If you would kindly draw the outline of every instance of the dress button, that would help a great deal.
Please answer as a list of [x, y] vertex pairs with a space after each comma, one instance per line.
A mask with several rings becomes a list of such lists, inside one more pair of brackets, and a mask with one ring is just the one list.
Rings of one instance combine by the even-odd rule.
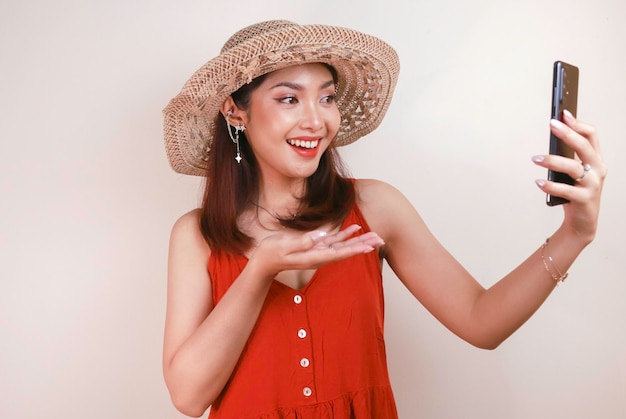
[[302, 329], [301, 329], [299, 330], [298, 331], [298, 337], [302, 339], [306, 337], [307, 335], [307, 334], [306, 330]]
[[298, 295], [294, 296], [294, 300], [293, 298], [295, 304], [300, 304], [302, 301], [302, 296]]
[[300, 365], [304, 368], [308, 367], [310, 365], [310, 361], [306, 358], [302, 358], [300, 361]]
[[306, 397], [310, 397], [312, 395], [312, 391], [311, 388], [307, 387], [304, 387], [303, 390], [303, 395]]

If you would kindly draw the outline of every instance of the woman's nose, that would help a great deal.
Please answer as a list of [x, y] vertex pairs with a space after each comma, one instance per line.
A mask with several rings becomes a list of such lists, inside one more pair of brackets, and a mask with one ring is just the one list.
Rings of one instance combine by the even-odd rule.
[[320, 129], [323, 125], [323, 118], [319, 108], [319, 104], [315, 103], [316, 104], [308, 104], [303, 107], [303, 112], [301, 122], [302, 127], [312, 130], [316, 130]]

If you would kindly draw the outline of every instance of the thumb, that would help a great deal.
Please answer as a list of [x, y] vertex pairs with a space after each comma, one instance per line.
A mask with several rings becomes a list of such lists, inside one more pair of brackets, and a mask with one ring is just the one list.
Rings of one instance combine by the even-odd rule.
[[319, 230], [314, 230], [305, 234], [305, 237], [309, 246], [314, 245], [318, 243], [325, 238], [327, 234], [325, 231]]

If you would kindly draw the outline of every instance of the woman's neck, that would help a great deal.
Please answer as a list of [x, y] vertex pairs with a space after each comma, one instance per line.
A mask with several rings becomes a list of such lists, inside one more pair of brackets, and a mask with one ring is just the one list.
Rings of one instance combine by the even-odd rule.
[[257, 202], [252, 203], [254, 207], [259, 207], [269, 212], [269, 213], [283, 217], [291, 216], [297, 213], [300, 207], [301, 199], [304, 195], [306, 184], [306, 179], [278, 182], [261, 182], [259, 189], [259, 194]]
[[259, 187], [259, 194], [248, 203], [248, 208], [239, 218], [240, 227], [250, 235], [254, 237], [258, 237], [262, 231], [275, 231], [284, 228], [281, 223], [281, 219], [295, 218], [298, 214], [300, 207], [300, 199], [303, 195], [304, 187], [304, 181], [296, 182], [275, 182], [261, 181]]

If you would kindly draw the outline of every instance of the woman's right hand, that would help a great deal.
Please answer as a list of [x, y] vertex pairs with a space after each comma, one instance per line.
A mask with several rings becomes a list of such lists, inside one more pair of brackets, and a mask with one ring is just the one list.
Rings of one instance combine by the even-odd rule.
[[349, 258], [356, 255], [370, 252], [383, 245], [384, 241], [374, 232], [353, 236], [361, 227], [355, 224], [335, 233], [328, 234], [320, 229], [304, 233], [298, 232], [281, 232], [262, 239], [249, 258], [249, 262], [257, 265], [268, 277], [272, 278], [282, 271], [291, 270], [316, 269], [329, 263]]

